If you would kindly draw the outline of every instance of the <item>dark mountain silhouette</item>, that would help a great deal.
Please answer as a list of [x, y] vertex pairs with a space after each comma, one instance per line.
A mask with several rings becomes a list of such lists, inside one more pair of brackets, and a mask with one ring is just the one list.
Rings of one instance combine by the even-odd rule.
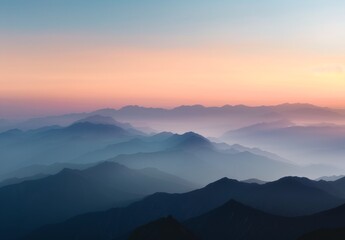
[[341, 228], [329, 229], [319, 229], [306, 234], [299, 238], [297, 239], [300, 240], [344, 240], [345, 238], [345, 227]]
[[[313, 215], [298, 217], [285, 217], [269, 214], [244, 205], [233, 200], [231, 200], [224, 205], [196, 218], [193, 218], [185, 222], [185, 225], [198, 236], [205, 240], [211, 240], [215, 239], [219, 240], [232, 239], [261, 240], [273, 240], [277, 239], [288, 240], [292, 240], [296, 239], [307, 232], [323, 227], [334, 227], [345, 226], [345, 204], [340, 207]], [[309, 239], [319, 239], [317, 237]]]
[[[271, 214], [295, 216], [313, 213], [323, 210], [338, 206], [344, 203], [344, 199], [338, 198], [310, 185], [305, 185], [303, 179], [287, 178], [268, 184], [261, 185], [245, 183], [234, 180], [223, 178], [200, 189], [186, 193], [178, 194], [157, 193], [152, 195], [125, 208], [117, 208], [102, 212], [81, 215], [70, 219], [62, 223], [43, 227], [43, 228], [36, 231], [26, 239], [35, 239], [39, 236], [45, 239], [52, 237], [63, 239], [74, 239], [77, 237], [81, 239], [103, 239], [120, 238], [139, 226], [159, 218], [166, 216], [171, 215], [179, 221], [184, 221], [188, 219], [202, 215], [224, 204], [231, 199], [235, 199], [244, 203], [249, 206], [268, 212]], [[324, 213], [327, 219], [328, 213]], [[332, 219], [335, 214], [331, 213]], [[279, 217], [284, 219], [287, 217]], [[274, 218], [271, 222], [275, 222]]]
[[143, 226], [139, 227], [132, 232], [127, 240], [185, 240], [197, 240], [198, 238], [188, 230], [181, 224], [171, 216], [169, 216], [149, 223]]
[[292, 229], [298, 224], [293, 222], [292, 218], [288, 218], [269, 214], [244, 205], [234, 200], [231, 200], [222, 206], [196, 218], [193, 218], [185, 222], [185, 225], [198, 236], [204, 240], [223, 240], [232, 239], [237, 240], [241, 239], [250, 240], [258, 240], [283, 239], [281, 240], [294, 239], [292, 236], [298, 237], [298, 234], [284, 231], [288, 229]]
[[25, 233], [31, 229], [36, 228], [44, 224], [62, 221], [72, 216], [86, 212], [104, 210], [112, 207], [121, 206], [150, 194], [161, 191], [174, 192], [182, 192], [191, 190], [193, 186], [189, 183], [178, 178], [163, 173], [156, 170], [132, 170], [116, 163], [106, 162], [84, 170], [77, 170], [65, 169], [55, 175], [37, 180], [26, 181], [21, 183], [7, 186], [0, 188], [0, 239], [8, 239]]

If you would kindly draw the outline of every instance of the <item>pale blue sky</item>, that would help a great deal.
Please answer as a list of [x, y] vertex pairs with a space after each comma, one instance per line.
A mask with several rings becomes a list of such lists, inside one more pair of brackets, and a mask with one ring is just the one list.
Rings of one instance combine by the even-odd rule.
[[93, 39], [137, 45], [161, 45], [165, 46], [186, 45], [186, 46], [204, 42], [219, 43], [247, 40], [277, 44], [287, 42], [291, 44], [314, 45], [318, 47], [330, 46], [343, 49], [345, 38], [345, 1], [333, 0], [232, 0], [177, 0], [173, 1], [155, 0], [50, 0], [0, 0], [0, 33], [3, 37], [34, 36], [50, 34], [80, 36]]

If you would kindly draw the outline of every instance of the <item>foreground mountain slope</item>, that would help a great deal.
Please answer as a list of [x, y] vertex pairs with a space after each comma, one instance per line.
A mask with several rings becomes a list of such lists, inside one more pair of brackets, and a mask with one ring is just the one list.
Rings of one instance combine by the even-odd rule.
[[185, 240], [197, 240], [198, 238], [188, 230], [180, 223], [170, 216], [162, 218], [139, 227], [132, 232], [128, 238], [128, 240]]
[[319, 229], [305, 234], [299, 238], [297, 239], [300, 240], [344, 240], [345, 238], [345, 227], [341, 228], [337, 228], [325, 229]]
[[235, 199], [245, 203], [246, 205], [275, 214], [300, 215], [313, 213], [341, 205], [345, 200], [334, 196], [310, 185], [309, 186], [293, 179], [273, 182], [269, 185], [250, 184], [224, 178], [201, 189], [181, 194], [156, 193], [125, 208], [117, 208], [102, 212], [81, 215], [61, 223], [44, 227], [34, 232], [28, 239], [35, 239], [35, 236], [40, 236], [46, 239], [54, 238], [67, 239], [73, 239], [77, 238], [86, 239], [106, 239], [117, 238], [123, 236], [137, 227], [146, 223], [165, 216], [171, 215], [179, 221], [183, 221], [206, 213], [224, 204], [231, 199]]
[[[198, 236], [204, 240], [224, 240], [229, 239], [236, 240], [243, 239], [247, 240], [282, 239], [280, 240], [294, 239], [292, 236], [298, 237], [298, 233], [290, 234], [282, 230], [293, 229], [298, 223], [293, 223], [292, 219], [284, 217], [272, 215], [246, 206], [233, 200], [231, 200], [224, 205], [198, 217], [189, 220], [185, 222], [185, 225]], [[282, 228], [284, 225], [286, 229]]]
[[133, 170], [115, 163], [106, 162], [84, 170], [75, 170], [65, 169], [58, 174], [37, 180], [27, 181], [17, 184], [6, 186], [0, 189], [0, 238], [5, 239], [22, 234], [31, 229], [36, 228], [44, 224], [62, 221], [70, 217], [86, 212], [104, 210], [116, 206], [120, 206], [141, 198], [146, 195], [161, 191], [174, 192], [181, 192], [190, 190], [193, 188], [192, 184], [164, 173], [152, 170]]
[[296, 239], [307, 232], [320, 228], [324, 228], [345, 226], [345, 205], [327, 211], [312, 215], [297, 217], [285, 217], [269, 214], [244, 205], [232, 200], [222, 206], [198, 217], [186, 221], [185, 225], [190, 229], [198, 236], [205, 240], [221, 240], [232, 239], [237, 240], [241, 239], [252, 240], [273, 240], [277, 239], [286, 240], [292, 240]]

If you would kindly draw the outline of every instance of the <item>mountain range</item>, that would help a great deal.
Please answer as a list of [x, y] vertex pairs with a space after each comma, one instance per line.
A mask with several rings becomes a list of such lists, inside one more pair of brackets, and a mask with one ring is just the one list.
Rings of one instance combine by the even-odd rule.
[[281, 156], [292, 161], [307, 164], [315, 163], [324, 164], [332, 164], [337, 166], [344, 167], [343, 161], [345, 141], [345, 125], [327, 124], [301, 125], [289, 123], [291, 122], [279, 121], [281, 122], [265, 122], [226, 132], [221, 138], [222, 141], [233, 143], [233, 142], [249, 146], [254, 146], [276, 153]]
[[129, 106], [118, 109], [102, 109], [87, 113], [79, 113], [31, 119], [23, 121], [0, 120], [0, 239], [46, 239], [153, 240], [157, 239], [214, 240], [236, 239], [240, 240], [269, 239], [343, 239], [345, 226], [345, 184], [343, 159], [345, 142], [345, 111], [306, 104], [281, 104], [283, 105], [250, 107], [242, 105], [217, 107], [191, 106], [182, 106], [170, 109]]
[[[245, 205], [235, 200], [230, 200], [223, 205], [197, 217], [189, 219], [180, 223], [172, 217], [164, 217], [138, 227], [130, 233], [112, 239], [147, 240], [161, 239], [212, 240], [242, 239], [251, 240], [274, 240], [278, 239], [287, 240], [292, 240], [343, 239], [344, 233], [345, 205], [329, 210], [311, 215], [296, 217], [286, 217], [270, 214]], [[73, 239], [68, 234], [58, 235], [52, 234], [53, 225], [42, 229], [33, 233], [24, 239], [53, 239]], [[103, 235], [94, 233], [87, 236], [85, 232], [82, 232], [77, 236], [83, 239], [111, 239]], [[101, 222], [109, 227], [110, 223]], [[65, 227], [71, 227], [70, 224]]]
[[[160, 142], [164, 147], [159, 149], [156, 144], [150, 145], [153, 148], [147, 148], [155, 151], [149, 152], [142, 149], [139, 153], [126, 154], [122, 154], [108, 160], [118, 162], [132, 168], [141, 168], [150, 166], [161, 170], [201, 184], [206, 184], [225, 176], [231, 178], [243, 180], [251, 178], [257, 178], [263, 180], [268, 181], [280, 178], [284, 176], [292, 175], [307, 176], [313, 178], [330, 173], [341, 173], [342, 169], [337, 169], [332, 167], [322, 166], [318, 169], [318, 165], [308, 166], [299, 166], [286, 161], [278, 156], [256, 149], [252, 149], [235, 145], [219, 148], [219, 144], [212, 142], [198, 134], [190, 132], [180, 135], [174, 135]], [[120, 144], [121, 147], [115, 145], [111, 146], [113, 155], [119, 149], [128, 149], [133, 142]], [[102, 152], [97, 152], [97, 154], [109, 153], [109, 148]], [[144, 143], [136, 141], [133, 145], [137, 144], [143, 147]], [[88, 155], [84, 157], [88, 160]]]
[[17, 184], [10, 185], [0, 188], [0, 239], [12, 239], [44, 224], [62, 221], [70, 217], [83, 213], [108, 209], [114, 207], [122, 206], [156, 192], [185, 192], [195, 188], [195, 185], [177, 177], [161, 172], [155, 169], [149, 169], [133, 170], [113, 162], [103, 162], [87, 169], [81, 170], [64, 169], [57, 174], [35, 180], [27, 180]]
[[[324, 167], [320, 173], [308, 167], [301, 167], [292, 164], [272, 153], [255, 148], [249, 148], [236, 144], [231, 146], [226, 144], [212, 142], [206, 138], [193, 132], [189, 132], [182, 134], [175, 134], [168, 132], [164, 132], [153, 135], [146, 135], [134, 129], [128, 124], [124, 123], [120, 124], [111, 118], [107, 117], [92, 116], [92, 117], [80, 120], [67, 127], [49, 127], [27, 131], [13, 130], [0, 134], [0, 155], [3, 167], [0, 172], [0, 179], [31, 177], [37, 174], [48, 174], [55, 173], [63, 167], [81, 169], [88, 165], [106, 160], [118, 162], [131, 168], [137, 169], [151, 167], [180, 177], [199, 184], [206, 184], [225, 176], [242, 180], [250, 178], [256, 178], [264, 180], [271, 180], [290, 175], [303, 175], [314, 177], [336, 173], [334, 169], [328, 170]], [[315, 175], [308, 175], [309, 170]], [[15, 183], [20, 180], [13, 179]]]
[[0, 174], [5, 174], [27, 166], [41, 164], [47, 165], [62, 162], [69, 163], [73, 162], [72, 160], [90, 151], [93, 151], [115, 143], [126, 141], [143, 134], [136, 129], [125, 129], [119, 126], [112, 124], [107, 124], [95, 122], [87, 122], [91, 119], [86, 119], [74, 123], [66, 127], [47, 127], [26, 131], [17, 130], [15, 129], [0, 133], [0, 157], [2, 160], [2, 166]]
[[[208, 236], [199, 229], [208, 229], [207, 225], [197, 225], [210, 219], [209, 228], [215, 235], [218, 230], [210, 227], [224, 227], [223, 231], [238, 231], [239, 236], [249, 232], [247, 228], [254, 228], [253, 237], [257, 231], [271, 230], [273, 234], [267, 236], [277, 236], [270, 223], [279, 223], [279, 227], [283, 227], [280, 219], [287, 222], [286, 230], [290, 231], [289, 227], [293, 228], [307, 219], [311, 226], [316, 215], [320, 222], [313, 228], [308, 225], [303, 225], [286, 236], [296, 236], [303, 233], [303, 229], [308, 232], [323, 226], [344, 226], [343, 221], [334, 221], [345, 217], [344, 206], [338, 208], [342, 211], [334, 210], [326, 211], [344, 204], [345, 200], [342, 192], [335, 189], [344, 189], [344, 178], [338, 182], [314, 181], [304, 178], [289, 177], [261, 185], [253, 183], [246, 183], [224, 178], [210, 184], [203, 188], [186, 193], [177, 194], [157, 193], [143, 199], [124, 208], [116, 208], [106, 211], [81, 215], [70, 219], [62, 223], [46, 226], [31, 233], [27, 239], [73, 239], [77, 237], [83, 239], [121, 239], [139, 226], [163, 217], [171, 215], [180, 222], [184, 222], [197, 236], [201, 233]], [[211, 219], [212, 211], [216, 211], [217, 215], [238, 223], [238, 228], [231, 228], [232, 224], [224, 225], [223, 220]], [[256, 211], [263, 216], [261, 220], [257, 218], [251, 219], [253, 210], [256, 217]], [[243, 202], [238, 208], [230, 199]], [[237, 239], [234, 234], [234, 238], [212, 238], [215, 239]], [[316, 214], [308, 218], [302, 215]], [[263, 230], [260, 226], [267, 223]], [[243, 203], [247, 207], [242, 207]]]
[[199, 132], [205, 135], [218, 135], [230, 129], [234, 129], [259, 122], [275, 121], [283, 119], [287, 119], [291, 121], [318, 122], [344, 122], [344, 111], [338, 109], [334, 109], [307, 104], [298, 103], [292, 104], [287, 103], [273, 106], [256, 106], [234, 105], [227, 105], [220, 107], [206, 107], [201, 105], [181, 106], [172, 109], [156, 108], [152, 108], [137, 106], [126, 106], [120, 109], [100, 109], [92, 112], [84, 113], [73, 113], [64, 115], [35, 118], [14, 123], [11, 125], [8, 120], [4, 122], [1, 129], [4, 131], [13, 128], [18, 128], [24, 130], [38, 128], [51, 125], [56, 125], [67, 126], [80, 119], [89, 117], [93, 115], [99, 115], [113, 117], [119, 121], [135, 123], [136, 126], [152, 127], [160, 131], [166, 131], [181, 132], [194, 131]]

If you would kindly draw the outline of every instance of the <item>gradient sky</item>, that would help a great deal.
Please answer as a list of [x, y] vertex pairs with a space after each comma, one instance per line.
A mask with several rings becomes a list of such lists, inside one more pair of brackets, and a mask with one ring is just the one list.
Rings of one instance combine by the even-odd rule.
[[174, 0], [25, 0], [0, 0], [0, 117], [24, 117], [74, 111], [82, 111], [105, 107], [118, 107], [130, 104], [169, 107], [184, 104], [221, 105], [230, 104], [266, 105], [287, 102], [307, 102], [324, 106], [345, 107], [345, 1], [330, 0]]

